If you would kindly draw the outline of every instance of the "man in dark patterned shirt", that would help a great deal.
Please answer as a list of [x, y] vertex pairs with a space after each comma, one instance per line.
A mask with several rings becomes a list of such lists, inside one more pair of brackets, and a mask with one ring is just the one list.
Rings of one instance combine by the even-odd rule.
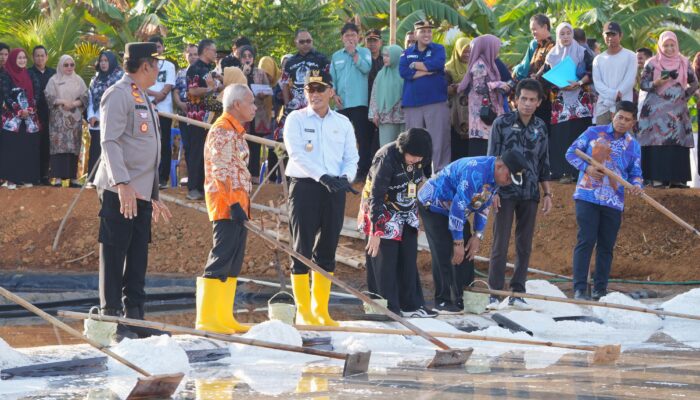
[[[528, 163], [522, 185], [512, 185], [500, 188], [493, 201], [493, 207], [496, 214], [494, 221], [493, 240], [489, 270], [489, 285], [491, 289], [502, 290], [505, 283], [505, 271], [511, 230], [514, 216], [516, 220], [515, 236], [516, 244], [516, 254], [515, 271], [510, 282], [510, 289], [515, 292], [524, 292], [532, 244], [532, 239], [540, 196], [539, 188], [540, 184], [544, 193], [543, 211], [546, 216], [552, 206], [552, 194], [548, 180], [550, 176], [547, 133], [545, 122], [533, 114], [544, 98], [541, 84], [533, 79], [524, 79], [517, 84], [516, 92], [517, 110], [500, 116], [494, 121], [489, 141], [488, 156], [499, 156], [506, 151], [517, 151], [524, 155]], [[522, 298], [510, 297], [507, 305], [522, 309], [531, 309]], [[491, 296], [489, 308], [494, 309], [499, 307], [498, 297]]]

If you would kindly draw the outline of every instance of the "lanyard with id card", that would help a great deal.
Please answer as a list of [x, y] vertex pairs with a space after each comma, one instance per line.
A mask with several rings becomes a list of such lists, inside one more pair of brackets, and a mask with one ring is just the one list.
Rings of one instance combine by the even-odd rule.
[[414, 182], [410, 182], [408, 183], [407, 192], [407, 197], [410, 198], [416, 198], [417, 192], [417, 186]]

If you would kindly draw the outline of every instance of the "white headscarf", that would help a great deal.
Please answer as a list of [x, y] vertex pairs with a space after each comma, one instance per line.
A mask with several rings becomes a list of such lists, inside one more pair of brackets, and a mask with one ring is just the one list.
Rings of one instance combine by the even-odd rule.
[[71, 62], [75, 63], [74, 59], [69, 54], [61, 56], [57, 65], [55, 77], [50, 78], [55, 81], [56, 98], [59, 99], [71, 100], [72, 101], [78, 99], [87, 92], [87, 87], [83, 79], [75, 72], [69, 75], [65, 74], [64, 70], [65, 70], [64, 64], [67, 62]]
[[[581, 69], [580, 64], [584, 62], [586, 51], [585, 47], [581, 46], [573, 37], [573, 26], [565, 21], [557, 26], [556, 31], [557, 40], [555, 45], [546, 56], [545, 63], [552, 67], [552, 68], [569, 56], [577, 67], [577, 71]], [[581, 88], [577, 88], [576, 90], [571, 90], [563, 91], [563, 99], [565, 104], [570, 104], [578, 100], [578, 98]], [[562, 45], [560, 41], [560, 33], [565, 28], [571, 29], [572, 35], [572, 42], [567, 46]]]

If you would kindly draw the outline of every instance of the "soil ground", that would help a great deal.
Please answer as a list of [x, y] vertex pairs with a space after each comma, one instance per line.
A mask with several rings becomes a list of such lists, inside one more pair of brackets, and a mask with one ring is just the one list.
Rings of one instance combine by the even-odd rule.
[[[99, 203], [94, 190], [84, 191], [63, 231], [57, 251], [52, 251], [52, 244], [59, 225], [78, 189], [35, 187], [0, 191], [0, 268], [7, 270], [64, 271], [97, 272], [98, 246], [97, 240]], [[628, 202], [615, 250], [612, 278], [675, 281], [700, 280], [697, 261], [700, 257], [700, 238], [691, 234], [638, 198], [630, 198]], [[205, 213], [170, 203], [174, 218], [168, 223], [154, 224], [149, 259], [149, 272], [200, 275], [211, 245], [211, 226]], [[576, 223], [572, 193], [575, 186], [554, 184], [554, 208], [548, 216], [539, 215], [533, 241], [532, 267], [570, 276], [572, 254], [576, 241]], [[700, 227], [700, 190], [688, 189], [648, 189], [647, 193], [693, 226]], [[245, 262], [242, 275], [252, 277], [277, 278], [277, 273], [273, 263], [275, 255], [271, 248], [259, 238], [249, 235]], [[278, 204], [284, 199], [280, 185], [265, 185], [254, 201], [260, 204]], [[364, 271], [341, 265], [337, 270], [338, 275], [360, 285], [364, 282]], [[430, 253], [421, 252], [418, 260], [424, 285], [431, 286]], [[357, 215], [359, 196], [348, 195], [346, 215], [353, 218]], [[364, 247], [360, 240], [343, 238], [340, 243], [359, 252]], [[490, 225], [479, 254], [488, 258], [491, 240]], [[179, 188], [163, 191], [169, 195], [185, 200], [185, 189]], [[280, 254], [283, 268], [287, 268], [287, 258]], [[509, 260], [514, 261], [514, 250], [511, 245]], [[478, 269], [487, 270], [484, 263]]]

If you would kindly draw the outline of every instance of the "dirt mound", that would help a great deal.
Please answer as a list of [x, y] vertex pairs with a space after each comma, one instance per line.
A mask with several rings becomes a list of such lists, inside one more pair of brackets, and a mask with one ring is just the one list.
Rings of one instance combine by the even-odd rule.
[[[57, 253], [50, 249], [59, 224], [78, 189], [35, 187], [11, 191], [0, 188], [0, 269], [25, 269], [87, 271], [97, 271], [99, 249], [97, 241], [99, 203], [95, 191], [85, 191], [67, 223]], [[695, 237], [638, 198], [631, 198], [628, 202], [616, 248], [612, 276], [618, 278], [661, 280], [699, 280], [700, 276], [696, 263], [700, 256], [700, 238]], [[154, 225], [149, 257], [149, 272], [200, 275], [211, 246], [211, 226], [205, 213], [170, 203], [174, 217], [169, 223]], [[576, 225], [572, 193], [575, 186], [554, 184], [555, 199], [554, 208], [548, 216], [539, 215], [533, 243], [532, 267], [570, 276], [572, 255], [576, 240]], [[659, 190], [649, 189], [648, 193], [693, 226], [700, 226], [700, 190]], [[264, 241], [249, 235], [243, 275], [272, 278], [277, 277], [274, 265], [275, 253]], [[276, 206], [284, 199], [280, 186], [264, 186], [255, 199], [255, 203]], [[431, 284], [429, 253], [420, 253], [418, 262], [426, 285]], [[340, 266], [338, 274], [358, 283], [364, 282], [364, 271]], [[346, 208], [346, 217], [356, 217], [359, 205], [359, 196], [349, 195]], [[364, 246], [359, 240], [343, 239], [341, 245], [360, 251]], [[480, 255], [489, 256], [491, 223]], [[169, 189], [164, 193], [184, 200], [185, 189]], [[285, 271], [288, 264], [287, 257], [280, 252], [279, 257]], [[511, 247], [510, 261], [514, 259], [514, 251]]]

